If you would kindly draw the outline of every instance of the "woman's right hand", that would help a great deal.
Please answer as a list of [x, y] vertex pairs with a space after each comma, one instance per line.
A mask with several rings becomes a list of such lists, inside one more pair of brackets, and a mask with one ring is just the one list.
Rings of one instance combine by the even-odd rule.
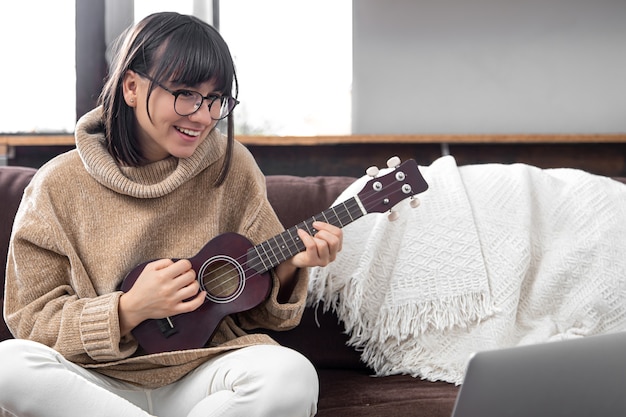
[[120, 336], [125, 336], [135, 327], [146, 319], [159, 319], [196, 310], [204, 303], [206, 291], [199, 291], [200, 287], [190, 261], [186, 259], [175, 261], [168, 259], [161, 259], [147, 264], [131, 288], [120, 297], [119, 308]]

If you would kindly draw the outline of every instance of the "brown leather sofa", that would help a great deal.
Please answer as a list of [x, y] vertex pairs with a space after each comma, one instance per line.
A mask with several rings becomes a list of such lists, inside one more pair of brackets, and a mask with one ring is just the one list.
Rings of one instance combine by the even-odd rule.
[[[305, 354], [316, 366], [320, 379], [319, 417], [338, 416], [344, 417], [379, 416], [407, 416], [450, 417], [459, 387], [443, 382], [432, 383], [403, 375], [383, 377], [373, 377], [369, 369], [360, 361], [358, 352], [346, 345], [347, 337], [343, 332], [343, 327], [332, 313], [323, 313], [320, 307], [317, 311], [308, 308], [299, 327], [287, 332], [271, 332], [272, 336], [281, 343]], [[323, 177], [267, 176], [268, 197], [285, 227], [294, 226], [303, 220], [324, 210], [355, 179], [348, 177]], [[4, 280], [7, 251], [12, 223], [24, 189], [36, 171], [32, 168], [3, 166], [0, 170], [0, 259], [0, 283], [2, 287], [0, 294], [4, 298]], [[0, 323], [0, 341], [12, 337], [2, 319]]]

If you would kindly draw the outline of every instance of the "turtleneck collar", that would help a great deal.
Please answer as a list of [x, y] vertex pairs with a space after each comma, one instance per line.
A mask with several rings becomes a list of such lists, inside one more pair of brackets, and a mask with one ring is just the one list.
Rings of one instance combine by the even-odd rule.
[[93, 178], [104, 186], [118, 193], [138, 198], [156, 198], [168, 194], [218, 160], [225, 154], [226, 138], [215, 128], [202, 142], [191, 157], [181, 158], [170, 157], [160, 161], [137, 167], [130, 167], [120, 166], [112, 156], [107, 152], [102, 126], [102, 108], [98, 107], [83, 116], [77, 123], [75, 135], [77, 149], [86, 169]]

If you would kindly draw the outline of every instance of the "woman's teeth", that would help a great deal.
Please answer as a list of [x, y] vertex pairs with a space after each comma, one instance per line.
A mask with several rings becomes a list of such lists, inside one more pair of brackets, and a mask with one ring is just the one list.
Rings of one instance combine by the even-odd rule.
[[201, 131], [190, 130], [188, 129], [176, 127], [177, 130], [189, 136], [196, 137], [200, 135]]

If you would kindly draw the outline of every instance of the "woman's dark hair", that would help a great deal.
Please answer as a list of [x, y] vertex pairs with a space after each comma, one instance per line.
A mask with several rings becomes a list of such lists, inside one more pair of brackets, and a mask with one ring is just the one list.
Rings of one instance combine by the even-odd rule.
[[[126, 71], [130, 70], [150, 75], [152, 79], [147, 99], [148, 100], [157, 83], [168, 82], [192, 86], [209, 81], [214, 82], [216, 91], [236, 98], [238, 93], [238, 84], [233, 61], [228, 46], [216, 29], [196, 17], [172, 12], [154, 13], [128, 29], [119, 38], [110, 68], [110, 72], [99, 99], [99, 104], [103, 105], [103, 125], [108, 150], [120, 163], [131, 166], [139, 166], [145, 161], [134, 135], [134, 110], [126, 104], [123, 95], [123, 82]], [[216, 184], [220, 185], [224, 180], [230, 167], [234, 137], [234, 123], [232, 112], [227, 119], [227, 145], [226, 154]]]

